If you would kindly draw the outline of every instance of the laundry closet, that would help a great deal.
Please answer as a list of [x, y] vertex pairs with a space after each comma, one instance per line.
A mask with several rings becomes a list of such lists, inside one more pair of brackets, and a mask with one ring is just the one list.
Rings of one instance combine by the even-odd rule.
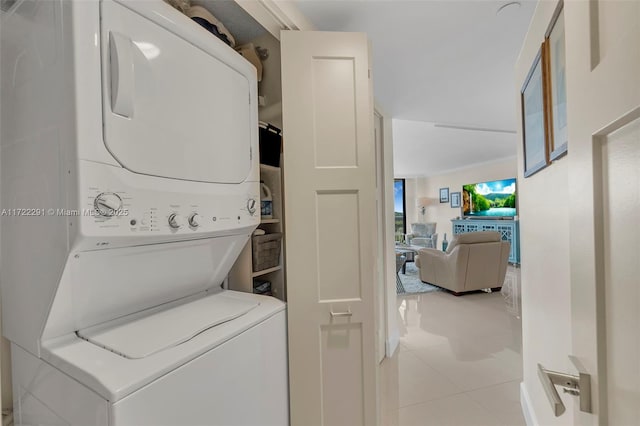
[[191, 3], [195, 6], [203, 7], [225, 26], [235, 40], [235, 49], [244, 56], [257, 68], [258, 78], [258, 114], [260, 122], [260, 166], [261, 196], [263, 203], [266, 193], [271, 199], [269, 215], [261, 208], [261, 220], [257, 230], [243, 249], [229, 275], [228, 287], [233, 290], [272, 295], [286, 302], [284, 234], [284, 220], [282, 138], [282, 100], [280, 46], [279, 40], [265, 29], [235, 1], [206, 1], [198, 0]]

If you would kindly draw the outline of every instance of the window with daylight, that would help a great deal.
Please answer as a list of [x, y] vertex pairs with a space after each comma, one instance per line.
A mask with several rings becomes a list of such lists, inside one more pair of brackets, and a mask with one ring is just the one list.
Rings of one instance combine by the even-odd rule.
[[406, 209], [405, 186], [405, 179], [394, 179], [394, 200], [395, 222], [395, 240], [402, 242], [405, 234], [406, 234]]

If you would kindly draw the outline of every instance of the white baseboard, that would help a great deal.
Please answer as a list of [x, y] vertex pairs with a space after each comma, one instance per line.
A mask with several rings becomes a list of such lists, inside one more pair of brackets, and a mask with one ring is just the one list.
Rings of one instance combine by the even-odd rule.
[[527, 426], [538, 426], [538, 423], [532, 403], [527, 390], [523, 381], [520, 384], [520, 399], [522, 411], [526, 422]]
[[399, 334], [395, 334], [391, 336], [386, 340], [385, 345], [386, 357], [389, 358], [393, 356], [399, 345]]

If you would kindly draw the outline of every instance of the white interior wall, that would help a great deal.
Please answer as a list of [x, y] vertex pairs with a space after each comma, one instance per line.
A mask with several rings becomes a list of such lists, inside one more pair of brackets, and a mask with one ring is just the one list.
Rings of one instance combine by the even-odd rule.
[[[461, 208], [451, 208], [450, 203], [439, 203], [439, 188], [449, 188], [450, 193], [463, 191], [461, 186], [478, 182], [516, 177], [517, 171], [516, 157], [511, 157], [493, 162], [470, 166], [466, 168], [435, 176], [418, 178], [416, 182], [416, 197], [426, 197], [430, 199], [431, 203], [425, 210], [424, 222], [437, 222], [438, 244], [439, 249], [445, 232], [449, 241], [452, 237], [452, 228], [451, 219], [461, 216]], [[418, 223], [424, 220], [413, 202], [414, 209]]]
[[[573, 398], [562, 397], [567, 409], [565, 414], [558, 418], [554, 416], [537, 374], [537, 362], [548, 368], [567, 365], [567, 354], [572, 353], [569, 237], [570, 215], [568, 201], [569, 197], [568, 174], [568, 157], [563, 158], [527, 179], [523, 178], [523, 151], [520, 143], [518, 149], [518, 187], [520, 228], [523, 344], [523, 382], [522, 389], [527, 413], [531, 413], [531, 421], [541, 425], [564, 425], [573, 424]], [[518, 96], [514, 101], [514, 108], [520, 109], [519, 91], [539, 50], [557, 4], [555, 0], [538, 4], [516, 66], [516, 80]], [[541, 208], [541, 203], [548, 207]]]

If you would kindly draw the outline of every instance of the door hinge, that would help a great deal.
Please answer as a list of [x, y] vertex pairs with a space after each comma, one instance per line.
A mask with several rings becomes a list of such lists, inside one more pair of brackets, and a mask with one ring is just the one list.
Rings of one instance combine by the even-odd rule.
[[250, 147], [250, 160], [254, 159], [253, 158], [252, 151], [252, 147]]
[[371, 69], [368, 69], [368, 78], [371, 79]]

